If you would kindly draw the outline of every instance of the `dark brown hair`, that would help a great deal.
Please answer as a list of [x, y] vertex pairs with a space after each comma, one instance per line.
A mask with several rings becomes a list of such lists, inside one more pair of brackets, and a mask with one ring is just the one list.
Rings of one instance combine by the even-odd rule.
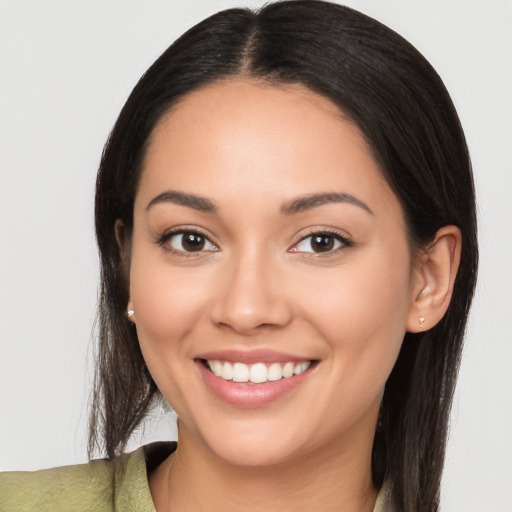
[[460, 266], [448, 312], [436, 326], [423, 334], [406, 334], [398, 359], [386, 385], [374, 446], [372, 466], [374, 483], [379, 487], [385, 477], [389, 479], [398, 511], [437, 511], [450, 409], [469, 309], [475, 285], [478, 254], [477, 249], [475, 202], [471, 166], [464, 135], [451, 99], [435, 70], [411, 44], [377, 21], [347, 7], [314, 0], [296, 0], [270, 4], [256, 12], [239, 8], [223, 11], [196, 25], [169, 47], [140, 80], [127, 101], [105, 146], [97, 181], [96, 204], [96, 230], [101, 259], [101, 291], [99, 305], [99, 338], [96, 379], [90, 421], [89, 454], [99, 447], [109, 458], [121, 453], [134, 429], [140, 424], [158, 393], [141, 353], [135, 329], [125, 318], [128, 295], [126, 273], [114, 234], [114, 221], [121, 218], [129, 238], [133, 224], [133, 206], [138, 180], [149, 137], [162, 115], [187, 93], [230, 76], [243, 75], [276, 84], [301, 84], [331, 100], [360, 127], [385, 177], [402, 205], [412, 247], [426, 247], [441, 227], [452, 223], [461, 229], [463, 246]]

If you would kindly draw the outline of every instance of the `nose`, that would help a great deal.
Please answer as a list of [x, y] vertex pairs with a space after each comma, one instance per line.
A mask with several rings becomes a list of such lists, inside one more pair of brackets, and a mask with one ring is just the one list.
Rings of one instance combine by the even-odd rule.
[[276, 262], [271, 262], [269, 258], [263, 258], [253, 255], [235, 261], [227, 262], [225, 269], [220, 277], [222, 284], [212, 306], [210, 313], [212, 322], [221, 327], [228, 328], [238, 333], [246, 335], [259, 333], [264, 328], [274, 328], [283, 327], [289, 323], [292, 317], [291, 305], [287, 297], [283, 274]]

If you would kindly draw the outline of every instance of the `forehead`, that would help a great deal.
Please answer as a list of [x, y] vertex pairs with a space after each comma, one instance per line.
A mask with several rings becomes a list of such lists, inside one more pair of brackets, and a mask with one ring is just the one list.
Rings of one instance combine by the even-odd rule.
[[397, 205], [397, 200], [387, 184], [359, 128], [331, 101], [299, 85], [275, 86], [255, 81], [233, 80], [213, 84], [186, 95], [160, 120], [153, 131], [143, 167], [138, 196], [144, 195], [146, 200], [168, 188], [221, 199], [249, 195], [252, 200], [274, 196], [280, 199], [313, 192], [354, 192], [374, 201], [378, 198], [381, 206]]

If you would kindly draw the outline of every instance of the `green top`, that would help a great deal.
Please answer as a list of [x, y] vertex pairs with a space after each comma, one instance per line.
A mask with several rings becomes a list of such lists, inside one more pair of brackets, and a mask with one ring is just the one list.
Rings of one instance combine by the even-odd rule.
[[[147, 445], [130, 454], [123, 455], [111, 461], [97, 460], [84, 464], [30, 472], [12, 472], [0, 473], [0, 512], [156, 512], [152, 499], [147, 478], [148, 471], [154, 468], [176, 449], [176, 443], [164, 443], [160, 442]], [[378, 496], [374, 512], [393, 512], [390, 503], [389, 486], [384, 485]]]
[[96, 460], [83, 464], [30, 472], [8, 472], [0, 474], [0, 512], [133, 512], [156, 512], [149, 489], [147, 474], [148, 469], [155, 467], [176, 449], [176, 443], [154, 443], [143, 447], [130, 454], [123, 455], [113, 460]]

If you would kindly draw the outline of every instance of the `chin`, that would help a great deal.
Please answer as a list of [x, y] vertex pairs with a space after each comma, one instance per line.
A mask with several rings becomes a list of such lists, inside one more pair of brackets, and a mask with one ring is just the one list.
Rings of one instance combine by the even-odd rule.
[[[306, 433], [294, 432], [288, 423], [284, 425], [253, 419], [248, 421], [210, 422], [208, 427], [203, 431], [196, 429], [191, 430], [180, 420], [179, 425], [179, 442], [196, 444], [199, 440], [200, 445], [199, 450], [225, 462], [230, 465], [242, 467], [261, 467], [275, 465], [288, 461], [299, 455], [299, 447], [304, 446], [304, 438], [311, 437]], [[216, 422], [217, 426], [213, 426]]]
[[226, 463], [234, 466], [252, 468], [274, 466], [294, 459], [298, 454], [295, 449], [290, 449], [285, 446], [276, 445], [275, 440], [255, 443], [243, 442], [239, 442], [228, 445], [224, 443], [219, 446], [213, 444], [209, 446], [215, 455]]

